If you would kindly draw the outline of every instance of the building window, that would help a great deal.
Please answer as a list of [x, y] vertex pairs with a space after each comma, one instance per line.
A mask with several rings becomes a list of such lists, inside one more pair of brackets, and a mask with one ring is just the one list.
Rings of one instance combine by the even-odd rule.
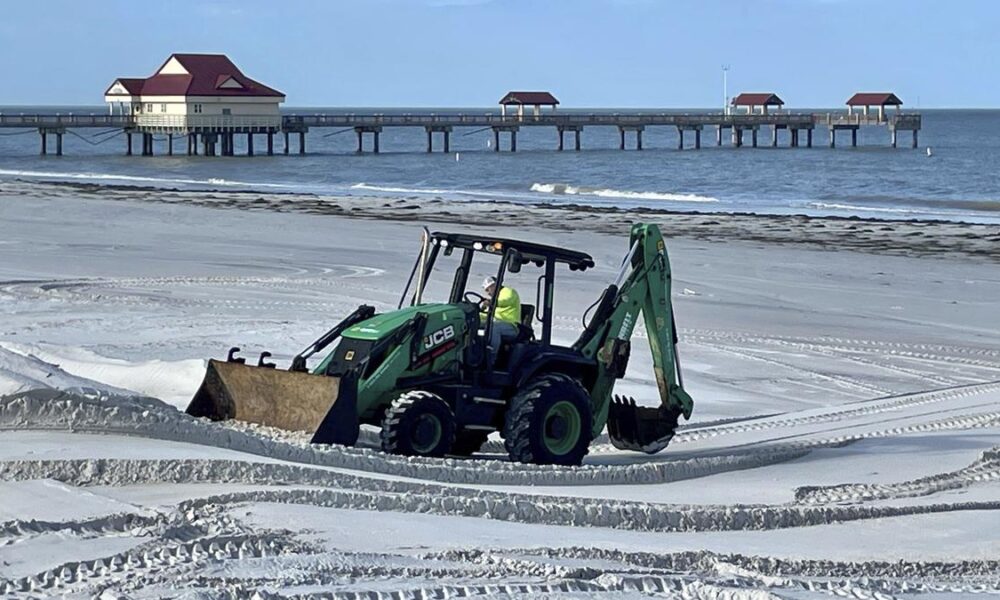
[[223, 108], [222, 110], [222, 114], [225, 115], [231, 115], [231, 109], [229, 108]]
[[193, 107], [193, 112], [197, 114], [203, 113], [202, 112], [202, 105], [200, 104], [194, 104]]
[[145, 111], [150, 113], [153, 111], [153, 107], [152, 103], [146, 103], [145, 106]]
[[167, 111], [167, 104], [163, 103], [165, 104], [161, 104], [160, 107], [161, 113], [166, 113]]

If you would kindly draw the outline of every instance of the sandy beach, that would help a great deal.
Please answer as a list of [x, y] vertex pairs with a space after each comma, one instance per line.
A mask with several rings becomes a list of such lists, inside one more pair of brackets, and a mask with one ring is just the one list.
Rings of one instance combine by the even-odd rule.
[[[5, 182], [0, 189], [0, 415], [0, 590], [89, 596], [127, 576], [148, 595], [211, 589], [238, 597], [262, 581], [301, 593], [351, 594], [392, 589], [418, 596], [659, 594], [669, 590], [692, 597], [819, 592], [865, 596], [945, 591], [958, 596], [999, 589], [997, 539], [1000, 366], [996, 226], [948, 223], [596, 210], [587, 208], [223, 192], [189, 192]], [[311, 447], [304, 435], [190, 419], [180, 412], [200, 381], [205, 359], [238, 344], [250, 355], [269, 349], [281, 363], [361, 302], [392, 308], [412, 263], [420, 228], [486, 231], [586, 250], [598, 264], [591, 272], [558, 274], [555, 338], [568, 344], [581, 332], [580, 315], [615, 274], [633, 220], [652, 220], [668, 233], [685, 384], [695, 399], [695, 412], [668, 449], [655, 456], [621, 452], [600, 438], [582, 468], [541, 468], [507, 463], [493, 442], [477, 460], [404, 459], [379, 453], [367, 431], [359, 448]], [[657, 402], [649, 354], [640, 336], [620, 391], [648, 404]]]
[[577, 204], [524, 204], [507, 201], [479, 201], [451, 202], [432, 197], [388, 198], [243, 191], [185, 191], [129, 186], [114, 186], [79, 183], [30, 183], [11, 181], [0, 183], [0, 195], [40, 198], [66, 196], [130, 202], [154, 202], [231, 209], [339, 216], [363, 219], [466, 225], [500, 225], [516, 228], [534, 228], [565, 232], [623, 235], [633, 222], [657, 222], [668, 237], [706, 240], [768, 243], [832, 250], [843, 249], [885, 255], [910, 256], [940, 256], [952, 254], [991, 261], [1000, 261], [1000, 225], [912, 219], [901, 220], [793, 215], [686, 212], [672, 210], [624, 209]]

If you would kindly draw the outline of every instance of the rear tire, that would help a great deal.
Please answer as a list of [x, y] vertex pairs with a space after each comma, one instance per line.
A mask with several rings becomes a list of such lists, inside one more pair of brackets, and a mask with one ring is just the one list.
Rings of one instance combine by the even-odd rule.
[[578, 465], [589, 451], [592, 429], [592, 418], [590, 397], [578, 380], [561, 373], [551, 373], [532, 378], [523, 389], [511, 399], [504, 427], [505, 446], [511, 459], [517, 462], [539, 464]]
[[438, 396], [426, 391], [412, 391], [400, 395], [387, 410], [382, 421], [381, 436], [381, 447], [387, 453], [411, 456], [421, 456], [440, 457], [450, 452], [455, 440], [455, 420], [451, 408]]
[[485, 431], [468, 430], [456, 434], [455, 440], [449, 453], [456, 456], [470, 456], [479, 451], [488, 438], [489, 433]]

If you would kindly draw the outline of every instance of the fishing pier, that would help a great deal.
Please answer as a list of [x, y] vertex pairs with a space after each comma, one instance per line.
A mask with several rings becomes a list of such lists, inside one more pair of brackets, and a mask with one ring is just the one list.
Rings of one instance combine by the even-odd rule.
[[[427, 153], [433, 152], [435, 136], [441, 138], [440, 150], [450, 152], [452, 134], [459, 129], [466, 135], [480, 131], [492, 131], [491, 150], [516, 152], [518, 135], [522, 128], [551, 128], [556, 134], [555, 150], [564, 151], [566, 134], [572, 134], [573, 150], [583, 150], [582, 135], [586, 128], [611, 127], [618, 129], [619, 148], [643, 149], [643, 131], [656, 127], [677, 128], [677, 149], [702, 148], [702, 131], [715, 129], [715, 144], [720, 147], [728, 136], [733, 147], [760, 146], [760, 131], [770, 132], [770, 147], [778, 147], [780, 130], [786, 130], [789, 147], [813, 147], [815, 129], [827, 129], [831, 148], [836, 146], [838, 132], [849, 132], [851, 147], [858, 146], [858, 131], [863, 127], [886, 128], [892, 148], [897, 146], [899, 132], [912, 132], [912, 147], [917, 148], [921, 117], [919, 113], [901, 112], [902, 101], [892, 92], [856, 93], [846, 102], [846, 111], [814, 112], [787, 111], [776, 93], [743, 93], [733, 98], [724, 111], [688, 113], [675, 111], [583, 110], [559, 110], [557, 97], [546, 91], [510, 91], [499, 100], [499, 110], [372, 111], [361, 114], [342, 112], [295, 114], [280, 110], [286, 94], [246, 76], [227, 56], [219, 54], [171, 54], [150, 78], [121, 77], [104, 92], [109, 114], [0, 114], [0, 129], [22, 129], [1, 135], [40, 134], [40, 154], [50, 154], [49, 138], [54, 138], [54, 155], [63, 155], [63, 138], [68, 133], [96, 145], [123, 134], [126, 155], [154, 156], [158, 140], [165, 155], [175, 155], [177, 140], [183, 140], [180, 151], [190, 156], [234, 156], [237, 137], [245, 137], [246, 155], [256, 154], [255, 140], [263, 138], [265, 155], [275, 155], [275, 137], [280, 135], [283, 155], [292, 153], [292, 137], [297, 137], [297, 154], [306, 154], [306, 135], [313, 130], [335, 129], [324, 136], [353, 132], [357, 139], [356, 152], [366, 152], [365, 138], [370, 138], [369, 151], [380, 153], [382, 133], [391, 128], [425, 128]], [[96, 142], [76, 132], [80, 129], [104, 129], [90, 138], [102, 138]], [[685, 134], [692, 138], [693, 146], [685, 145]]]
[[[911, 132], [911, 147], [917, 148], [922, 115], [910, 112], [887, 115], [838, 112], [745, 114], [701, 113], [643, 113], [609, 110], [597, 112], [563, 112], [518, 116], [489, 112], [479, 113], [439, 111], [423, 113], [383, 113], [375, 111], [364, 114], [323, 113], [264, 117], [254, 116], [195, 116], [140, 119], [129, 115], [29, 114], [0, 114], [0, 129], [38, 130], [41, 154], [62, 155], [63, 135], [77, 129], [104, 129], [125, 135], [124, 154], [154, 156], [154, 135], [162, 142], [162, 154], [175, 155], [178, 140], [182, 140], [179, 151], [188, 155], [232, 156], [235, 136], [246, 136], [246, 154], [253, 156], [259, 147], [267, 156], [276, 154], [275, 136], [281, 137], [280, 153], [306, 153], [306, 135], [313, 130], [335, 129], [353, 131], [357, 140], [356, 152], [379, 152], [381, 133], [390, 128], [425, 128], [427, 153], [435, 150], [435, 136], [441, 139], [436, 149], [449, 153], [451, 136], [457, 130], [482, 130], [493, 132], [492, 151], [517, 151], [517, 134], [522, 128], [543, 127], [553, 129], [553, 150], [566, 150], [566, 134], [570, 134], [573, 150], [583, 149], [582, 134], [589, 127], [616, 127], [619, 133], [619, 149], [643, 149], [643, 130], [655, 127], [677, 128], [677, 149], [701, 149], [703, 131], [715, 132], [714, 144], [721, 147], [726, 141], [734, 147], [778, 147], [778, 132], [786, 129], [788, 147], [813, 147], [816, 130], [826, 130], [828, 147], [836, 147], [839, 133], [842, 145], [858, 146], [858, 131], [863, 127], [885, 128], [892, 148], [898, 146], [900, 132]], [[255, 140], [263, 140], [263, 147], [255, 146]], [[761, 140], [761, 132], [770, 136]]]

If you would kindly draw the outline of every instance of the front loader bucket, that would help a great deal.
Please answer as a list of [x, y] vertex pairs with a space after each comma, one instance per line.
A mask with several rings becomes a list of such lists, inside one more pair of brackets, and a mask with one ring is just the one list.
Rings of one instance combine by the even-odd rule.
[[651, 407], [637, 406], [634, 399], [616, 396], [612, 400], [609, 406], [607, 428], [611, 442], [616, 448], [653, 454], [665, 448], [671, 440], [677, 428], [680, 410], [672, 407]]
[[313, 442], [353, 445], [357, 440], [359, 428], [356, 412], [356, 384], [352, 377], [342, 382], [340, 378], [223, 361], [209, 360], [204, 380], [186, 410], [187, 414], [216, 421], [234, 419], [294, 431], [305, 431], [314, 434]]

